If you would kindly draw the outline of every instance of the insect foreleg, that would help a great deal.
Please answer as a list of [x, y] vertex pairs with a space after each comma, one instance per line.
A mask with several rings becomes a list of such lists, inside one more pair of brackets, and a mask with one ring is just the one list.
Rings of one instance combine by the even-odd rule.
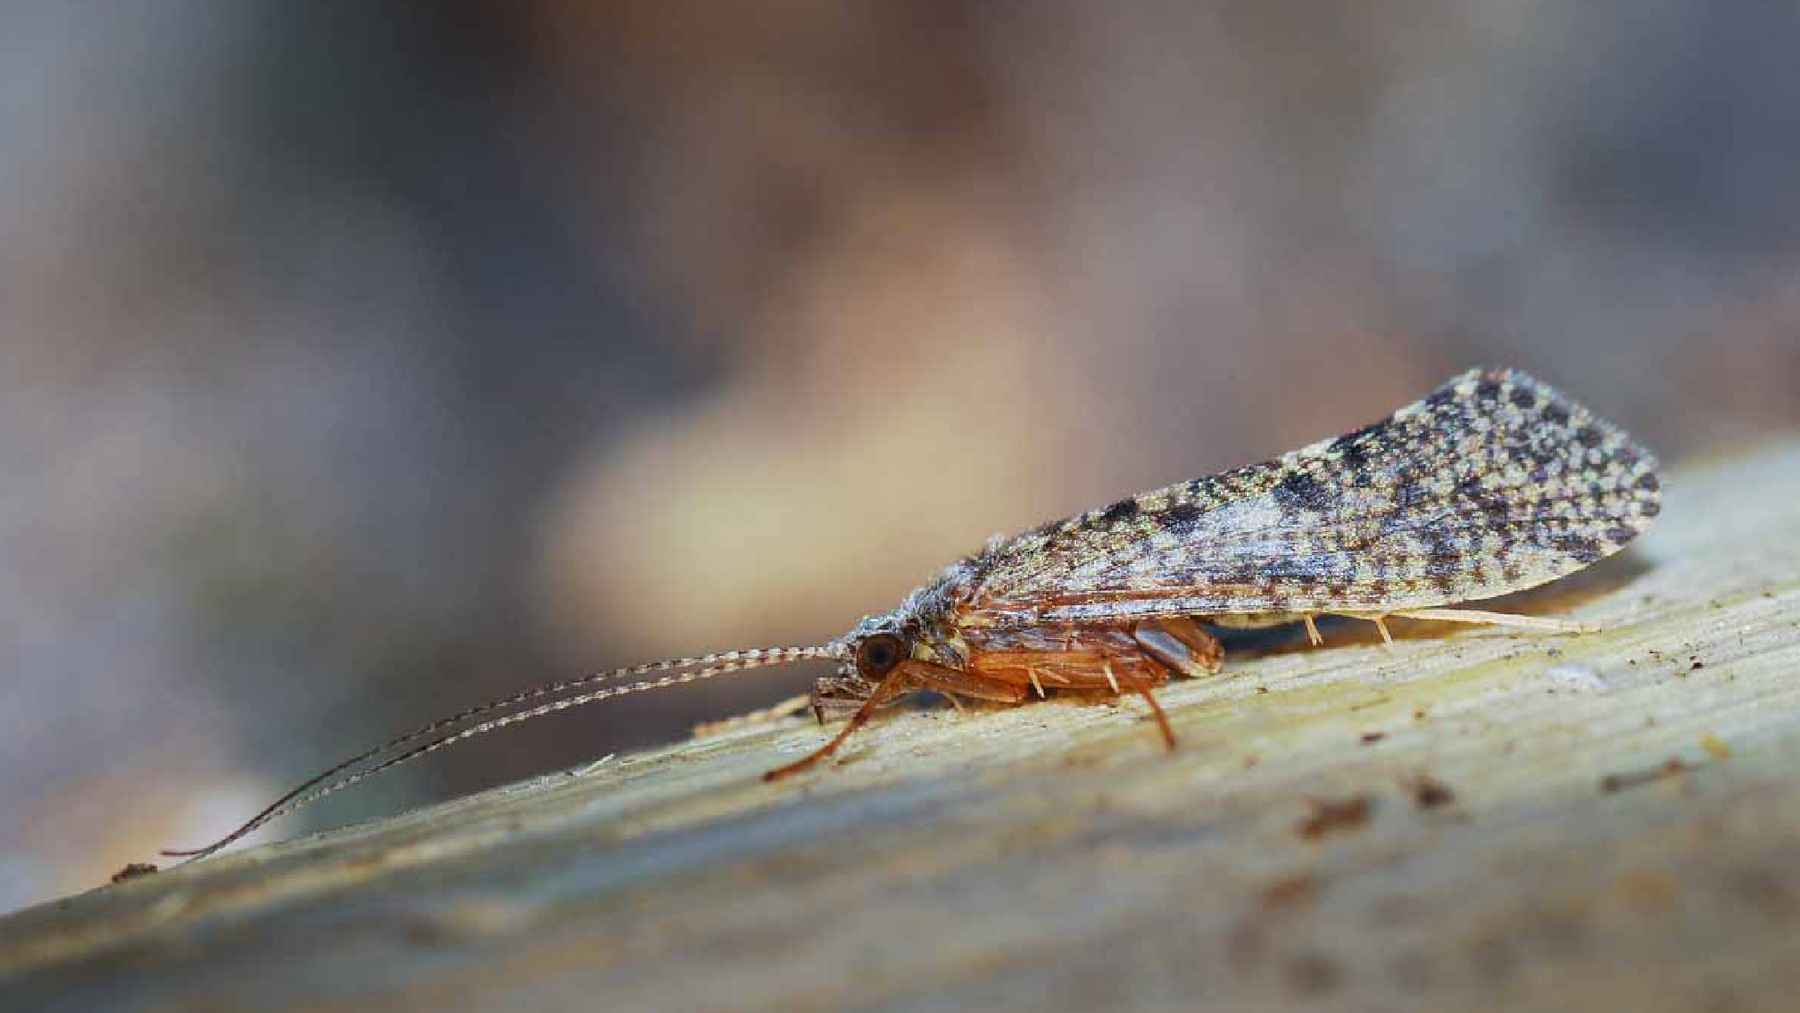
[[929, 689], [950, 696], [954, 704], [957, 697], [967, 697], [991, 702], [1015, 704], [1023, 701], [1028, 693], [1024, 687], [915, 659], [907, 659], [899, 663], [879, 684], [842, 730], [821, 748], [797, 761], [763, 774], [764, 781], [775, 781], [810, 767], [833, 754], [849, 736], [865, 725], [879, 708], [901, 694], [918, 689]]
[[848, 737], [868, 722], [878, 708], [885, 702], [910, 688], [910, 676], [905, 664], [896, 667], [876, 688], [852, 716], [846, 726], [822, 747], [799, 760], [764, 773], [763, 780], [767, 782], [775, 781], [808, 768], [833, 754]]

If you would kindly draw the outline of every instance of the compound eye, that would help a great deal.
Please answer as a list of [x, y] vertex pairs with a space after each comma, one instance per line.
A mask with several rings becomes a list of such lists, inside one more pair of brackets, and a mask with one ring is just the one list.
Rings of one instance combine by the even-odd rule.
[[906, 652], [904, 642], [898, 636], [883, 633], [871, 636], [864, 640], [857, 649], [856, 661], [859, 672], [867, 679], [878, 679], [889, 673], [903, 658]]

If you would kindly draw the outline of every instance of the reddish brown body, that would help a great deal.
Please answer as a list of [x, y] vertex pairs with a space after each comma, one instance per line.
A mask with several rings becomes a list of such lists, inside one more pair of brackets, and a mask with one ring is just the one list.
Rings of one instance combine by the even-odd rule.
[[931, 689], [956, 701], [962, 698], [1015, 705], [1052, 691], [1117, 695], [1135, 692], [1147, 702], [1168, 747], [1176, 745], [1173, 732], [1152, 691], [1176, 675], [1198, 676], [1218, 672], [1225, 656], [1219, 641], [1186, 617], [1163, 617], [1123, 623], [1054, 624], [998, 628], [975, 625], [962, 630], [963, 666], [954, 667], [915, 657], [901, 658], [871, 690], [863, 680], [823, 679], [815, 692], [814, 707], [822, 722], [833, 715], [827, 701], [844, 700], [842, 710], [855, 709], [847, 726], [823, 747], [799, 761], [769, 772], [764, 778], [774, 780], [802, 770], [829, 756], [880, 708], [908, 692]]

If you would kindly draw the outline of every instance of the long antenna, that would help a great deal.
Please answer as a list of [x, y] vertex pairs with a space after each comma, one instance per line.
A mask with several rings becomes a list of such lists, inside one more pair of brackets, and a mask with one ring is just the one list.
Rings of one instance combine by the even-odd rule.
[[[196, 860], [212, 855], [268, 823], [385, 770], [470, 738], [552, 713], [608, 699], [711, 678], [722, 674], [834, 656], [832, 644], [740, 650], [658, 661], [545, 684], [473, 706], [409, 731], [334, 765], [290, 790], [229, 834], [204, 847], [186, 850], [162, 850], [161, 855]], [[444, 730], [476, 717], [587, 686], [661, 672], [669, 674], [624, 685], [606, 687], [532, 706], [525, 710], [488, 719], [455, 731]], [[403, 746], [413, 747], [359, 771], [345, 772]]]

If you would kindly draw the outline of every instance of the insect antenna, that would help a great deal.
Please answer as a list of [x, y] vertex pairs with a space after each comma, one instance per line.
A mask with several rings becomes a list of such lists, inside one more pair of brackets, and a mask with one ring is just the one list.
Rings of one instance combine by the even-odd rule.
[[[728, 673], [835, 656], [831, 644], [800, 647], [757, 648], [658, 661], [547, 683], [467, 708], [409, 731], [338, 763], [293, 788], [230, 833], [202, 848], [160, 851], [163, 856], [196, 860], [213, 854], [272, 821], [388, 769], [475, 736], [546, 715], [612, 698], [708, 679]], [[658, 673], [666, 674], [621, 685], [611, 685], [531, 705], [525, 709], [491, 717], [466, 727], [449, 730], [469, 720], [586, 687]], [[407, 746], [405, 750], [359, 770], [352, 769]]]

